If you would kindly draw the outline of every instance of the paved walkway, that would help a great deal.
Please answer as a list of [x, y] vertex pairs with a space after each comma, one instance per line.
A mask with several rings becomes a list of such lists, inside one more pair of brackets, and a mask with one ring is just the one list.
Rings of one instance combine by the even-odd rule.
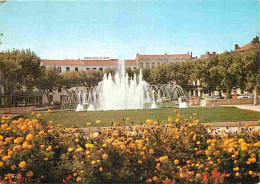
[[260, 112], [260, 105], [255, 106], [252, 104], [243, 104], [241, 105], [220, 105], [223, 106], [231, 106], [236, 107], [242, 109], [255, 111]]

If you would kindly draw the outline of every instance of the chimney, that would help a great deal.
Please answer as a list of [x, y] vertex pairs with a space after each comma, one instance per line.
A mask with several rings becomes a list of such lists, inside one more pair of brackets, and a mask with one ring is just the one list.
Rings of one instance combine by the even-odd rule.
[[211, 52], [206, 52], [207, 55], [211, 54], [209, 53]]
[[239, 48], [238, 44], [235, 44], [235, 50], [238, 50]]

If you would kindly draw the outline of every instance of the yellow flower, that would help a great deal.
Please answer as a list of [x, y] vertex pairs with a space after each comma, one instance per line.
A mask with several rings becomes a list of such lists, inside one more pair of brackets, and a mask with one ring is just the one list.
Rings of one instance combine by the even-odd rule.
[[21, 161], [19, 164], [19, 167], [23, 169], [24, 168], [26, 167], [26, 162], [25, 161]]
[[26, 140], [29, 141], [33, 140], [34, 136], [32, 134], [28, 134], [26, 137]]
[[80, 147], [76, 149], [75, 152], [80, 152], [84, 150], [82, 149], [84, 148]]
[[87, 122], [87, 126], [90, 126], [92, 124], [89, 122]]
[[48, 146], [46, 149], [46, 151], [51, 151], [52, 150], [52, 146]]
[[91, 163], [92, 165], [96, 164], [96, 161], [93, 160]]
[[4, 166], [4, 162], [0, 161], [0, 167], [3, 167]]
[[3, 156], [2, 159], [4, 161], [6, 161], [10, 159], [12, 157], [8, 155], [9, 156]]
[[235, 176], [239, 177], [237, 176], [241, 175], [237, 172], [235, 174]]
[[179, 163], [179, 162], [176, 158], [174, 161], [174, 164], [178, 165]]
[[178, 123], [179, 122], [179, 118], [176, 118], [175, 122]]
[[102, 121], [98, 120], [97, 119], [96, 124], [100, 124], [101, 122]]
[[75, 148], [70, 148], [72, 147], [68, 148], [68, 152], [72, 152], [74, 149]]
[[36, 116], [37, 118], [41, 118], [43, 116], [41, 114], [37, 114]]
[[253, 171], [250, 170], [249, 173], [251, 176], [253, 173]]
[[108, 157], [108, 155], [107, 154], [103, 154], [102, 157], [105, 161]]
[[201, 178], [201, 174], [197, 173], [196, 176], [196, 178]]
[[142, 161], [140, 160], [138, 160], [138, 164], [142, 164]]
[[230, 153], [234, 152], [236, 150], [233, 148], [229, 148], [228, 151]]
[[99, 171], [102, 172], [103, 170], [103, 168], [101, 167], [99, 167]]
[[238, 171], [239, 169], [239, 167], [235, 167], [234, 169], [233, 167], [233, 171]]
[[250, 162], [251, 161], [253, 163], [257, 162], [256, 161], [256, 158], [251, 158]]
[[53, 111], [50, 109], [48, 109], [47, 112], [50, 113]]

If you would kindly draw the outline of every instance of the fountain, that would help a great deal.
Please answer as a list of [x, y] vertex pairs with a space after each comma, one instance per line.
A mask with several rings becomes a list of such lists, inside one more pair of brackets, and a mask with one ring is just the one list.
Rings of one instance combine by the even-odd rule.
[[[102, 81], [96, 86], [92, 88], [84, 87], [85, 86], [74, 87], [68, 90], [68, 95], [64, 99], [62, 103], [62, 109], [73, 109], [77, 111], [91, 111], [114, 110], [141, 109], [154, 109], [158, 108], [158, 104], [163, 103], [166, 99], [171, 101], [180, 97], [184, 97], [184, 93], [181, 87], [173, 83], [169, 83], [165, 85], [151, 85], [142, 79], [142, 72], [140, 69], [139, 75], [134, 74], [133, 78], [129, 78], [129, 77], [125, 70], [125, 66], [124, 62], [119, 62], [118, 71], [114, 76], [105, 73]], [[188, 107], [183, 104], [182, 104], [182, 107]]]

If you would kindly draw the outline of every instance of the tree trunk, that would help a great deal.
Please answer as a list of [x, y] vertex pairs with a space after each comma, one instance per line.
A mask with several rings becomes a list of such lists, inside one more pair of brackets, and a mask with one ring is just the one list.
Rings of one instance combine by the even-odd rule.
[[229, 86], [227, 86], [226, 89], [226, 99], [230, 99], [231, 95], [231, 91]]
[[222, 91], [220, 90], [218, 90], [220, 99], [222, 99]]
[[258, 87], [259, 86], [255, 85], [254, 90], [254, 103], [255, 107], [257, 105], [259, 105], [258, 94], [259, 94]]
[[48, 105], [51, 105], [49, 94], [49, 91], [47, 90], [43, 90], [45, 95], [46, 95], [48, 101]]

